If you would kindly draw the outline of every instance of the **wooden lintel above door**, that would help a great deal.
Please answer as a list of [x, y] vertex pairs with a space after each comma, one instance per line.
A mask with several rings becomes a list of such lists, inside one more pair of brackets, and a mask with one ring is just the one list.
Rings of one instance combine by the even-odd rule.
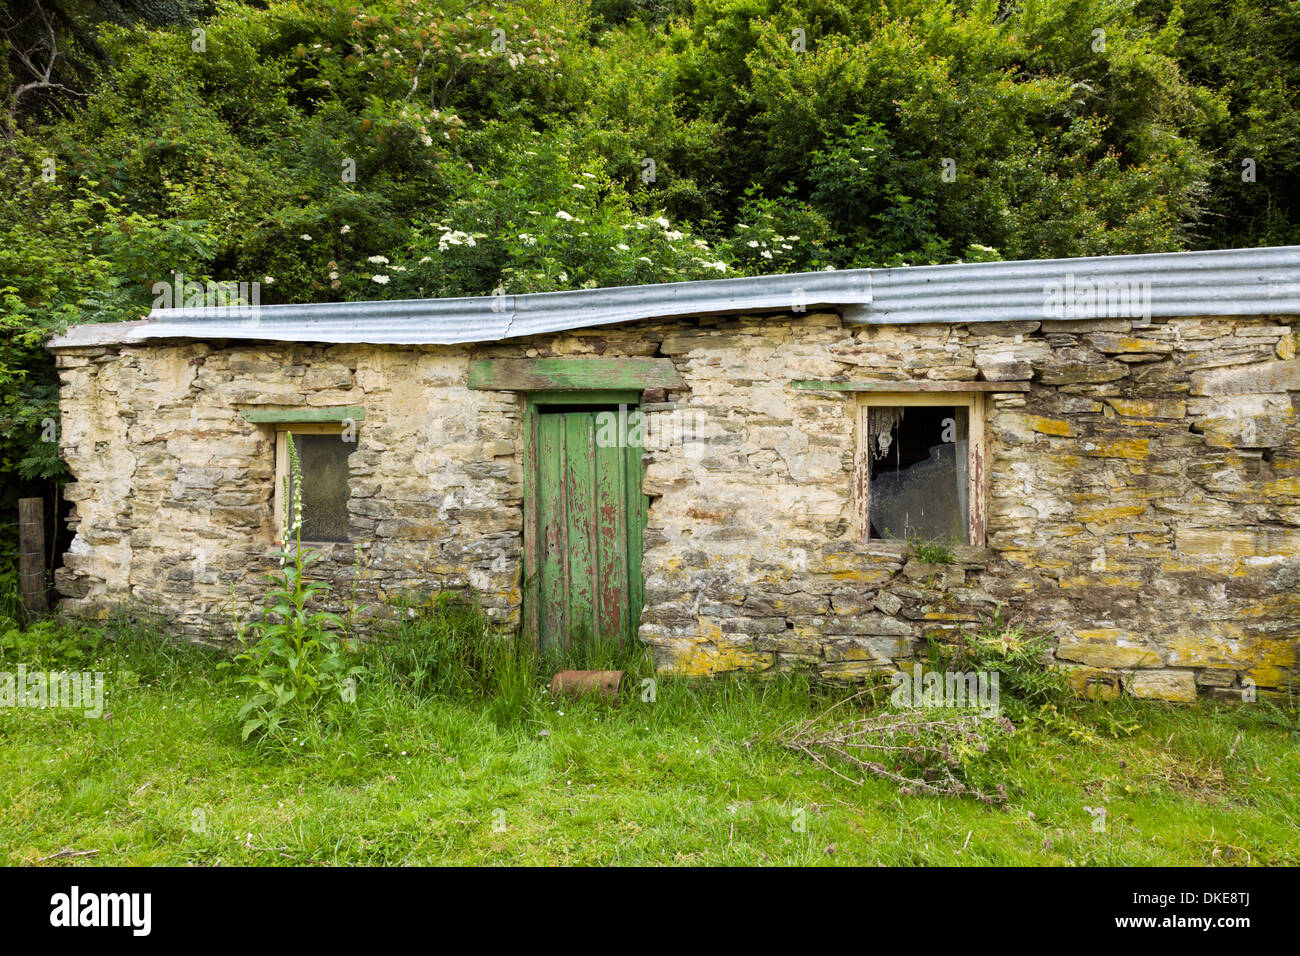
[[469, 363], [468, 388], [481, 390], [542, 391], [581, 391], [623, 389], [642, 390], [652, 388], [680, 389], [686, 387], [671, 360], [665, 358], [625, 357], [621, 358], [553, 358], [474, 360]]

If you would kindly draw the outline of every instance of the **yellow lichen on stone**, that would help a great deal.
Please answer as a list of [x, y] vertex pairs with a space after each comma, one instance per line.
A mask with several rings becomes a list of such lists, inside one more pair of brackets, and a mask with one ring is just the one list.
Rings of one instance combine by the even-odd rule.
[[1278, 479], [1268, 482], [1264, 486], [1264, 494], [1269, 497], [1300, 497], [1300, 477]]
[[1081, 508], [1076, 511], [1076, 517], [1081, 521], [1088, 524], [1106, 524], [1142, 515], [1147, 509], [1148, 505], [1144, 503], [1103, 505]]
[[1131, 668], [1155, 666], [1161, 663], [1160, 654], [1131, 633], [1114, 628], [1075, 629], [1072, 638], [1062, 637], [1056, 652], [1059, 659], [1075, 662], [1101, 668]]
[[1068, 683], [1075, 696], [1091, 700], [1110, 701], [1118, 699], [1121, 694], [1121, 676], [1116, 672], [1098, 668], [1083, 666], [1071, 666], [1066, 669]]
[[1090, 457], [1113, 458], [1144, 460], [1150, 456], [1150, 439], [1129, 439], [1107, 442], [1085, 442], [1082, 449], [1084, 455]]
[[666, 669], [683, 676], [697, 677], [730, 670], [760, 670], [771, 666], [773, 660], [771, 652], [759, 651], [750, 646], [725, 643], [723, 632], [717, 624], [704, 618], [698, 618], [695, 641], [685, 646], [679, 645], [675, 647], [672, 659]]
[[1139, 399], [1109, 398], [1105, 402], [1120, 415], [1125, 417], [1159, 419], [1182, 419], [1186, 413], [1186, 402], [1182, 400], [1164, 399]]
[[1059, 579], [1059, 584], [1062, 589], [1084, 589], [1100, 587], [1111, 587], [1135, 590], [1143, 588], [1143, 581], [1137, 577], [1126, 577], [1110, 574], [1063, 576]]
[[1067, 437], [1072, 434], [1070, 423], [1066, 421], [1031, 415], [1029, 419], [1030, 426], [1033, 430], [1042, 434]]
[[1139, 671], [1125, 676], [1124, 681], [1125, 690], [1134, 697], [1158, 699], [1167, 701], [1189, 703], [1197, 700], [1197, 691], [1194, 674], [1190, 671], [1156, 670], [1154, 671]]

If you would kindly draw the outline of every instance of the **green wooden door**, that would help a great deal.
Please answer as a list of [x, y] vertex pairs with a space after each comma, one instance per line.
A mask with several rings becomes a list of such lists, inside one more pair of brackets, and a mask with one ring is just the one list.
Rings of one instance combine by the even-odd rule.
[[556, 650], [595, 637], [604, 642], [627, 642], [634, 638], [642, 603], [641, 555], [646, 503], [642, 490], [642, 449], [627, 442], [626, 418], [635, 406], [576, 401], [570, 394], [555, 402], [534, 399], [529, 408], [530, 449], [525, 506], [525, 530], [526, 620], [542, 650]]

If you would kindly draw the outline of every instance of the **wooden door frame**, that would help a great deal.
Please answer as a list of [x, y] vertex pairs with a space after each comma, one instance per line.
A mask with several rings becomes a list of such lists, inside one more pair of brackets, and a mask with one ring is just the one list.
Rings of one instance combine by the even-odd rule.
[[[540, 572], [538, 565], [539, 522], [537, 480], [537, 423], [540, 407], [546, 405], [626, 405], [631, 410], [640, 408], [641, 390], [555, 390], [525, 392], [526, 403], [523, 418], [524, 454], [523, 459], [523, 557], [521, 572], [521, 620], [524, 632], [534, 650], [540, 650], [539, 588]], [[641, 549], [628, 549], [628, 605], [634, 622], [639, 622], [644, 596], [644, 583], [641, 572], [642, 558]], [[629, 482], [627, 502], [629, 529], [634, 521], [638, 529], [643, 532], [646, 506], [642, 483], [638, 481], [635, 488]], [[643, 449], [627, 448], [630, 465], [635, 454], [636, 474], [640, 475]]]
[[978, 391], [895, 392], [881, 391], [858, 395], [855, 411], [854, 503], [858, 537], [862, 541], [889, 541], [893, 539], [875, 539], [870, 536], [870, 451], [868, 447], [868, 409], [874, 406], [941, 406], [965, 407], [968, 411], [967, 492], [968, 501], [967, 545], [984, 548], [986, 539], [988, 486], [985, 417], [985, 395]]
[[[284, 423], [274, 425], [274, 450], [273, 525], [272, 540], [278, 546], [282, 548], [287, 544], [279, 536], [284, 527], [285, 509], [290, 506], [285, 500], [285, 490], [284, 483], [289, 474], [288, 440], [287, 435], [291, 433], [296, 436], [317, 435], [343, 435], [347, 428], [342, 421], [332, 422], [312, 422]], [[320, 548], [329, 547], [336, 544], [348, 544], [351, 540], [351, 533], [347, 542], [328, 541], [324, 542], [302, 541], [304, 545], [310, 544]], [[349, 500], [351, 496], [350, 468], [349, 470]]]

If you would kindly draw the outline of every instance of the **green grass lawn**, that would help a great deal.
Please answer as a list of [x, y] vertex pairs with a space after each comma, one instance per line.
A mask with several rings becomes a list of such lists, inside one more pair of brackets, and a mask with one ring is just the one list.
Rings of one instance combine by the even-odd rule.
[[[536, 699], [510, 718], [491, 704], [412, 694], [370, 681], [361, 686], [362, 713], [348, 727], [290, 756], [241, 743], [235, 716], [244, 689], [205, 655], [182, 653], [133, 663], [127, 651], [108, 662], [110, 719], [93, 720], [62, 711], [0, 710], [0, 863], [29, 865], [65, 849], [99, 851], [72, 861], [110, 865], [505, 864], [664, 864], [1223, 865], [1300, 863], [1300, 757], [1292, 731], [1264, 720], [1261, 705], [1082, 704], [1072, 718], [1087, 740], [1029, 723], [981, 773], [1007, 784], [1008, 804], [993, 808], [968, 799], [903, 796], [883, 780], [855, 786], [774, 741], [779, 728], [826, 706], [799, 680], [661, 682], [656, 703], [552, 700], [539, 685]], [[1096, 833], [1087, 807], [1107, 808], [1105, 831]]]

